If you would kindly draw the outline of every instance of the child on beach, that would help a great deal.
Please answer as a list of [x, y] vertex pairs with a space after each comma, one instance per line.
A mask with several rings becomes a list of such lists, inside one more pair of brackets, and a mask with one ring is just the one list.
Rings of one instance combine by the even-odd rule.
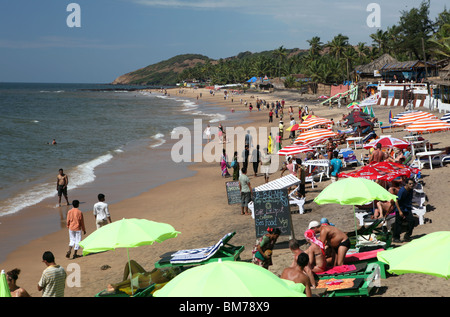
[[105, 203], [105, 195], [101, 193], [99, 194], [98, 195], [98, 201], [93, 207], [93, 213], [95, 218], [97, 229], [107, 224], [112, 222], [111, 219], [107, 203]]

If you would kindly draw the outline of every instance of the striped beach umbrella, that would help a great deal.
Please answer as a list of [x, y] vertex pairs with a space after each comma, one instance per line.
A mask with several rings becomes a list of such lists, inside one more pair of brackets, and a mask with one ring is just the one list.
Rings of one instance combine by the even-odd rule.
[[409, 146], [409, 142], [397, 138], [389, 137], [383, 137], [383, 138], [371, 140], [370, 142], [363, 145], [364, 149], [368, 149], [376, 147], [379, 142], [383, 148], [389, 148], [396, 147], [402, 149], [406, 148]]
[[409, 110], [402, 112], [394, 116], [392, 114], [390, 110], [390, 116], [391, 122], [395, 122], [396, 121], [401, 117], [406, 114], [416, 112], [418, 112], [418, 110]]
[[431, 132], [445, 131], [450, 129], [450, 123], [448, 123], [439, 119], [427, 119], [423, 120], [420, 120], [413, 123], [404, 129], [410, 132], [416, 132], [420, 133], [427, 132]]
[[335, 137], [338, 135], [337, 133], [327, 129], [312, 129], [304, 132], [300, 134], [298, 138], [293, 142], [296, 144], [303, 144], [309, 141], [316, 139], [321, 139], [326, 138]]
[[434, 115], [430, 113], [421, 111], [415, 111], [417, 112], [408, 113], [401, 116], [393, 125], [396, 126], [404, 126], [409, 125], [417, 121], [425, 119], [430, 119], [432, 118], [434, 119], [438, 118]]
[[299, 130], [299, 124], [295, 124], [291, 126], [286, 129], [286, 131], [292, 132], [293, 131]]
[[439, 119], [448, 123], [450, 123], [450, 113], [445, 114], [444, 116]]
[[321, 144], [325, 143], [328, 139], [330, 137], [325, 137], [321, 138], [318, 138], [309, 140], [304, 143], [298, 144], [301, 145], [307, 146], [309, 147], [313, 147], [318, 145]]
[[283, 148], [276, 154], [284, 156], [292, 155], [293, 156], [302, 153], [311, 152], [315, 151], [312, 148], [304, 145], [291, 145]]
[[299, 129], [302, 130], [307, 130], [319, 125], [325, 125], [332, 124], [332, 121], [328, 119], [324, 118], [317, 117], [313, 117], [306, 120], [299, 124]]
[[361, 107], [359, 102], [354, 102], [350, 103], [347, 107], [347, 109], [357, 109], [361, 110], [362, 107]]

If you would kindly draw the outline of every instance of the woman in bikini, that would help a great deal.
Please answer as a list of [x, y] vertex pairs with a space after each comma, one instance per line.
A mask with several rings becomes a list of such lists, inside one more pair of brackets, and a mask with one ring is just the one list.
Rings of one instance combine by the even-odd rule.
[[322, 242], [316, 238], [314, 230], [310, 229], [305, 232], [304, 236], [305, 236], [306, 240], [310, 245], [305, 252], [309, 257], [309, 265], [311, 269], [314, 273], [320, 273], [326, 271], [327, 264], [324, 246]]

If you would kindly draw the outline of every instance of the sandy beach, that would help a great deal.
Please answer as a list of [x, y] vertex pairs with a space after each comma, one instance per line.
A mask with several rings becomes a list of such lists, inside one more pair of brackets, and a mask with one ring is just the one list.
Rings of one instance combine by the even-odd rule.
[[[214, 244], [226, 233], [237, 231], [230, 244], [246, 246], [240, 258], [245, 261], [251, 260], [251, 251], [255, 241], [255, 225], [251, 216], [240, 215], [240, 205], [228, 205], [224, 183], [232, 179], [222, 178], [219, 163], [200, 162], [189, 166], [192, 176], [168, 182], [132, 198], [125, 199], [110, 205], [112, 221], [124, 218], [142, 218], [170, 224], [181, 233], [176, 238], [152, 245], [130, 249], [130, 256], [150, 272], [162, 254], [178, 250], [205, 247]], [[63, 224], [65, 214], [61, 214], [61, 227], [57, 232], [40, 237], [11, 252], [0, 266], [5, 272], [17, 267], [22, 270], [17, 283], [35, 297], [41, 296], [36, 287], [45, 266], [41, 261], [42, 253], [49, 250], [55, 254], [56, 262], [66, 268], [69, 264], [78, 263], [81, 274], [81, 286], [65, 288], [65, 297], [91, 297], [106, 288], [107, 284], [120, 282], [127, 259], [126, 248], [82, 257], [74, 260], [65, 258], [69, 239], [67, 231]], [[195, 100], [201, 91], [202, 96], [198, 101], [226, 107], [228, 113], [233, 108], [235, 112], [242, 115], [242, 120], [254, 127], [274, 127], [278, 125], [278, 119], [269, 124], [267, 110], [249, 112], [240, 102], [240, 98], [255, 103], [257, 96], [269, 102], [285, 98], [285, 107], [294, 106], [294, 118], [298, 119], [298, 105], [308, 105], [315, 115], [327, 118], [334, 118], [335, 122], [349, 111], [345, 108], [330, 108], [320, 105], [312, 96], [301, 96], [294, 93], [282, 92], [274, 94], [253, 93], [231, 96], [226, 101], [219, 90], [214, 97], [205, 89], [194, 90], [184, 89], [183, 97]], [[450, 230], [450, 220], [447, 215], [447, 203], [445, 197], [449, 195], [450, 165], [437, 166], [431, 170], [426, 166], [422, 171], [431, 212], [426, 213], [426, 224], [414, 228], [413, 239], [432, 232]], [[343, 231], [351, 231], [355, 228], [352, 208], [348, 206], [328, 205], [319, 206], [312, 201], [331, 182], [326, 178], [313, 189], [307, 183], [305, 214], [292, 214], [294, 232], [297, 239], [304, 244], [303, 234], [309, 222], [326, 217]], [[373, 296], [386, 297], [447, 297], [450, 293], [449, 283], [445, 279], [419, 274], [406, 274], [381, 280], [381, 286]], [[281, 236], [278, 240], [273, 256], [273, 265], [268, 269], [278, 275], [293, 261], [288, 246], [288, 237]], [[450, 146], [449, 132], [423, 135], [433, 144], [435, 150]], [[86, 201], [83, 210], [88, 235], [95, 230], [94, 217], [90, 209], [94, 201]], [[389, 110], [396, 114], [402, 112], [404, 108], [375, 106], [374, 111], [380, 121], [387, 122]], [[248, 173], [253, 187], [263, 184], [264, 178], [261, 173], [256, 177]], [[388, 134], [400, 138], [406, 135], [407, 131], [382, 132], [377, 128], [377, 134]], [[282, 172], [278, 171], [270, 176], [270, 181], [278, 178]], [[225, 126], [234, 126], [236, 122], [227, 121], [219, 123]], [[368, 151], [358, 149], [356, 153], [357, 158]], [[285, 132], [284, 146], [290, 144]], [[169, 92], [175, 97], [178, 89], [174, 89]], [[100, 268], [105, 265], [111, 266], [106, 271]], [[171, 155], [168, 150], [166, 154], [169, 160]], [[233, 153], [227, 153], [230, 160]], [[157, 173], [163, 178], [165, 173]], [[434, 112], [438, 117], [442, 115]]]

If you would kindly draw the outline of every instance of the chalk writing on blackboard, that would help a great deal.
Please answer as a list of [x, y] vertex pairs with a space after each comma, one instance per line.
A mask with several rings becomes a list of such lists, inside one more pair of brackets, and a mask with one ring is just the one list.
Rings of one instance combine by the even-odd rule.
[[226, 188], [228, 203], [229, 205], [236, 204], [240, 204], [241, 202], [241, 195], [239, 185], [239, 181], [229, 181], [231, 182], [226, 182]]
[[279, 228], [281, 231], [281, 235], [291, 235], [291, 218], [289, 201], [287, 189], [278, 189], [280, 190], [260, 191], [253, 192], [256, 236], [257, 238], [267, 233], [267, 228]]

